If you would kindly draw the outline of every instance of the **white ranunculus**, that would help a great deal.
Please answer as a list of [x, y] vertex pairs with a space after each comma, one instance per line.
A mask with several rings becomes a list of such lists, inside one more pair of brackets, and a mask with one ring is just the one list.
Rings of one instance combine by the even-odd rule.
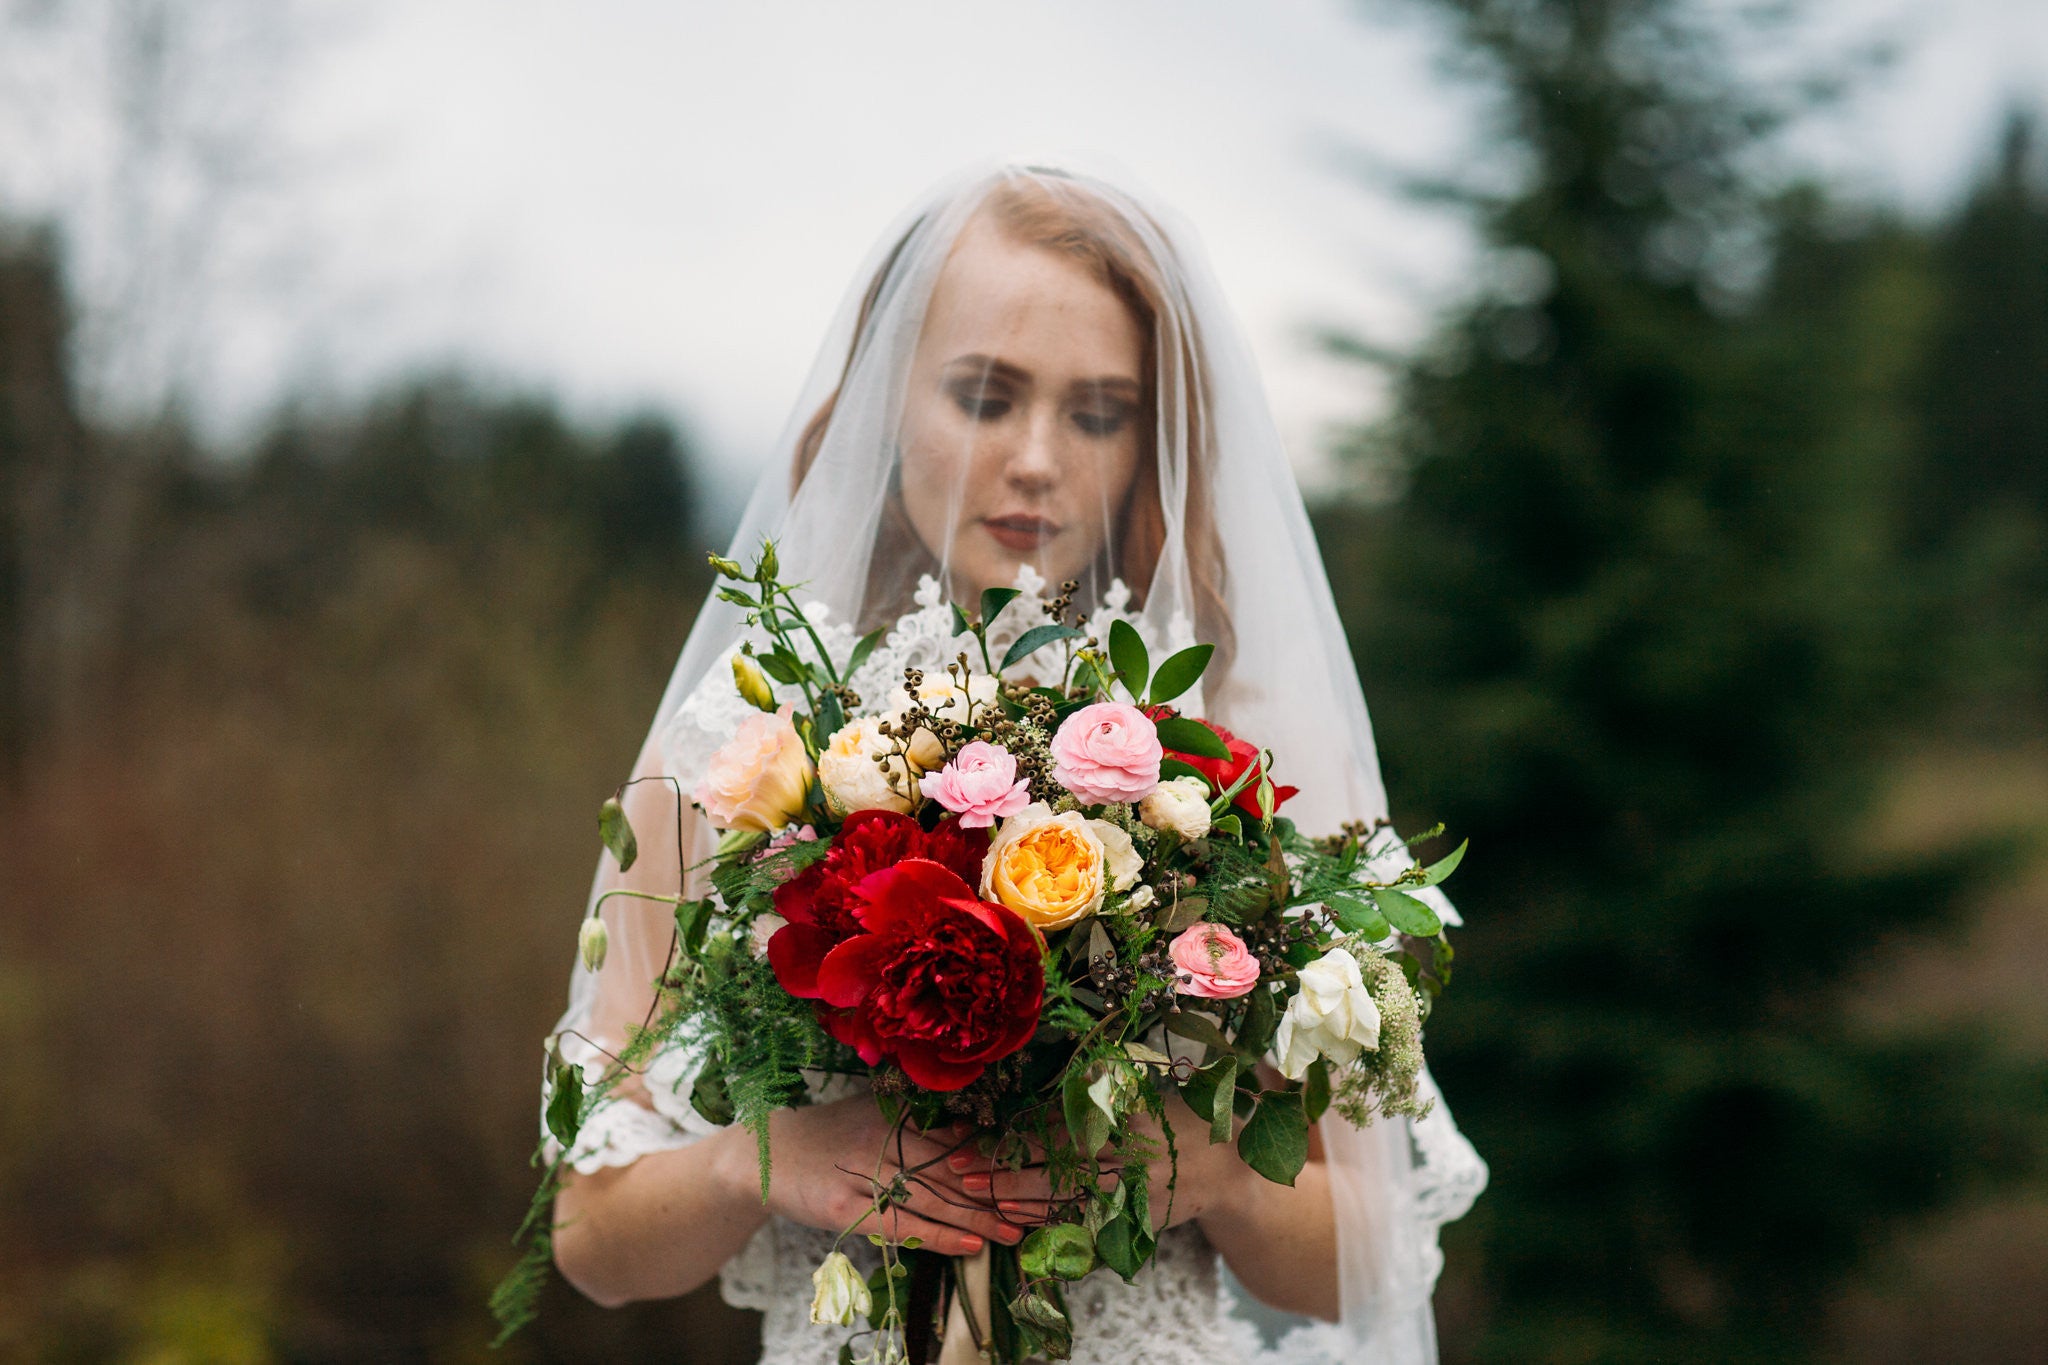
[[1143, 823], [1156, 830], [1171, 830], [1185, 839], [1197, 839], [1207, 834], [1212, 824], [1208, 783], [1203, 778], [1180, 776], [1163, 782], [1139, 804], [1138, 813]]
[[864, 1279], [845, 1254], [834, 1250], [813, 1273], [815, 1293], [810, 1312], [811, 1323], [818, 1325], [855, 1326], [864, 1322], [872, 1307], [872, 1296]]
[[[914, 699], [940, 720], [950, 720], [966, 728], [1001, 715], [999, 702], [1000, 682], [994, 675], [969, 672], [963, 687], [951, 674], [939, 670], [926, 675]], [[928, 730], [920, 729], [912, 738], [908, 751], [914, 765], [927, 770], [939, 768], [945, 762], [945, 752], [937, 737]], [[908, 689], [899, 686], [892, 691], [889, 700], [891, 718], [897, 718], [914, 703]]]
[[1359, 964], [1349, 951], [1337, 947], [1299, 971], [1299, 991], [1292, 997], [1280, 1022], [1274, 1046], [1278, 1068], [1290, 1080], [1300, 1080], [1320, 1055], [1342, 1066], [1355, 1060], [1361, 1051], [1379, 1048], [1380, 1013], [1364, 983]]
[[[893, 739], [878, 732], [884, 718], [869, 716], [851, 721], [833, 735], [817, 763], [818, 776], [828, 803], [835, 814], [844, 815], [860, 809], [884, 809], [907, 813], [914, 808], [916, 765], [906, 765]], [[875, 761], [887, 755], [886, 764]]]

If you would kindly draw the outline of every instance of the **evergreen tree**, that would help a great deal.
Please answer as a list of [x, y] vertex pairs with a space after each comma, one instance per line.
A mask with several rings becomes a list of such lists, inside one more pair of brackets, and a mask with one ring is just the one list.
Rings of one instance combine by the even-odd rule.
[[1963, 1095], [1974, 1073], [1967, 1039], [1904, 1044], [1853, 1035], [1839, 1021], [1835, 986], [1883, 934], [1944, 921], [1962, 879], [1956, 862], [1872, 867], [1852, 842], [1886, 739], [1914, 697], [1890, 504], [1906, 457], [1898, 381], [1912, 349], [1882, 291], [1895, 279], [1825, 252], [1771, 249], [1814, 242], [1812, 196], [1773, 203], [1753, 184], [1755, 159], [1782, 112], [1743, 88], [1701, 11], [1670, 0], [1434, 0], [1498, 96], [1499, 134], [1526, 175], [1512, 194], [1465, 193], [1489, 253], [1488, 284], [1396, 378], [1396, 415], [1361, 438], [1356, 453], [1405, 490], [1348, 544], [1333, 524], [1333, 558], [1403, 825], [1444, 820], [1474, 848], [1458, 882], [1472, 927], [1459, 938], [1459, 976], [1429, 1034], [1434, 1065], [1495, 1178], [1471, 1219], [1450, 1231], [1452, 1265], [1481, 1266], [1473, 1300], [1490, 1306], [1475, 1357], [1489, 1362], [1794, 1359], [1812, 1348], [1820, 1305], [1878, 1224], [1953, 1191], [1978, 1133]]

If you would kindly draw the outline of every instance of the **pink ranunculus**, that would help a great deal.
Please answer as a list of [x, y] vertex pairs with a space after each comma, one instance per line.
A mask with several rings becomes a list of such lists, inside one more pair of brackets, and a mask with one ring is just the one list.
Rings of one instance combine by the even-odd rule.
[[1082, 708], [1067, 718], [1051, 741], [1055, 780], [1085, 803], [1136, 802], [1149, 794], [1158, 784], [1163, 751], [1153, 721], [1136, 707], [1121, 702], [1098, 702]]
[[1029, 781], [1018, 779], [1015, 758], [1002, 747], [983, 741], [974, 741], [964, 745], [955, 758], [936, 773], [925, 775], [920, 783], [923, 795], [958, 815], [960, 825], [967, 828], [985, 828], [1024, 809], [1030, 802]]
[[1260, 966], [1241, 939], [1229, 927], [1200, 920], [1179, 934], [1170, 945], [1169, 953], [1178, 971], [1175, 989], [1182, 994], [1209, 999], [1232, 999], [1248, 993], [1258, 983]]

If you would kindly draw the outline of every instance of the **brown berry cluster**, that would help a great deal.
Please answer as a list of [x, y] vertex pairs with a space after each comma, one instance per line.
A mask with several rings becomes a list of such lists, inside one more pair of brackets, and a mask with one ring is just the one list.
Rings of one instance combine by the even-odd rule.
[[1286, 951], [1295, 944], [1315, 941], [1315, 931], [1311, 923], [1304, 917], [1275, 917], [1261, 920], [1238, 930], [1240, 937], [1259, 964], [1262, 978], [1292, 968], [1286, 959]]
[[[1089, 960], [1089, 978], [1113, 1010], [1134, 1002], [1141, 1013], [1170, 1006], [1173, 992], [1170, 985], [1155, 984], [1161, 980], [1170, 983], [1177, 973], [1163, 949], [1153, 948], [1142, 954], [1135, 965], [1123, 963], [1112, 953], [1098, 953]], [[1143, 978], [1153, 978], [1141, 994], [1138, 989]]]

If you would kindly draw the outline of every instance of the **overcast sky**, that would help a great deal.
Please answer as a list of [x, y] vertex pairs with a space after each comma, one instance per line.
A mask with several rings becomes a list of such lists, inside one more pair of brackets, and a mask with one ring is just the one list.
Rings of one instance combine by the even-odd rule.
[[[1437, 37], [1407, 4], [1332, 0], [748, 0], [744, 4], [663, 0], [441, 0], [340, 4], [307, 0], [303, 25], [260, 108], [264, 134], [285, 152], [252, 222], [289, 242], [244, 233], [214, 259], [194, 378], [202, 411], [220, 427], [245, 423], [295, 385], [346, 394], [425, 363], [449, 363], [552, 390], [592, 418], [649, 405], [677, 417], [734, 481], [773, 443], [830, 315], [874, 237], [919, 191], [957, 165], [998, 153], [1086, 152], [1118, 161], [1196, 224], [1249, 334], [1300, 467], [1313, 477], [1324, 431], [1375, 401], [1364, 377], [1319, 356], [1307, 335], [1316, 324], [1336, 323], [1397, 344], [1413, 339], [1473, 269], [1469, 242], [1457, 221], [1407, 206], [1338, 172], [1331, 149], [1350, 143], [1420, 170], [1458, 166], [1478, 150], [1471, 95], [1443, 81], [1433, 63]], [[1907, 60], [1846, 113], [1814, 125], [1798, 145], [1857, 190], [1929, 212], [1984, 163], [2000, 107], [2017, 95], [2048, 104], [2048, 0], [1825, 0], [1813, 42], [1891, 31], [1914, 39]], [[64, 192], [62, 177], [22, 175], [24, 148], [0, 128], [0, 205], [19, 215]]]

